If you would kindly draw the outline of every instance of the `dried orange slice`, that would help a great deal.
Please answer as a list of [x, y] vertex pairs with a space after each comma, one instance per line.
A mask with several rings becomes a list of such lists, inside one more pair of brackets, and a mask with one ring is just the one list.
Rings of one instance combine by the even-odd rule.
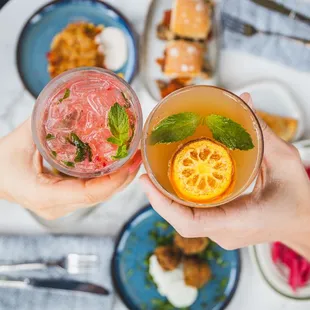
[[206, 203], [215, 200], [225, 194], [231, 186], [233, 182], [235, 169], [233, 160], [228, 149], [224, 146], [207, 138], [201, 138], [201, 139], [190, 141], [177, 150], [170, 162], [169, 167], [169, 179], [175, 191], [179, 197], [185, 200], [198, 203]]

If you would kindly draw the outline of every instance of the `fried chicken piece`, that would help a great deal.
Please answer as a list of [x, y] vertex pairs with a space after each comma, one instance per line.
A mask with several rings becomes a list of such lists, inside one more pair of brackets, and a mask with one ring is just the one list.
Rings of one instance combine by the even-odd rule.
[[176, 245], [184, 254], [188, 255], [192, 255], [200, 253], [206, 249], [209, 243], [209, 239], [207, 238], [185, 238], [180, 235], [177, 232], [174, 239], [175, 246]]
[[178, 248], [177, 248], [173, 246], [160, 246], [155, 249], [154, 254], [155, 254], [160, 265], [164, 270], [169, 271], [174, 270], [179, 264], [181, 260], [181, 253]]
[[192, 286], [198, 288], [198, 289], [202, 287], [210, 280], [211, 276], [212, 275], [211, 270], [207, 263], [201, 261], [197, 258], [186, 257], [184, 260], [184, 275], [185, 283], [190, 286]]

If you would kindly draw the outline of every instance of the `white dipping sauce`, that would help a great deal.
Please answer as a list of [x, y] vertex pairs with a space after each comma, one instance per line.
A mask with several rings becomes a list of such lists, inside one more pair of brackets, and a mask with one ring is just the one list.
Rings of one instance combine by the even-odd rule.
[[152, 277], [158, 288], [158, 292], [163, 296], [166, 297], [173, 306], [179, 308], [188, 307], [192, 305], [196, 300], [198, 295], [198, 291], [195, 287], [187, 286], [184, 280], [183, 265], [181, 264], [175, 269], [171, 271], [164, 271], [158, 262], [156, 255], [152, 255], [150, 258], [149, 271]]
[[104, 65], [107, 69], [115, 71], [121, 69], [127, 60], [128, 54], [126, 38], [122, 30], [114, 27], [108, 27], [103, 29], [101, 33], [97, 35], [95, 39], [97, 44], [99, 44], [99, 51], [104, 54]]

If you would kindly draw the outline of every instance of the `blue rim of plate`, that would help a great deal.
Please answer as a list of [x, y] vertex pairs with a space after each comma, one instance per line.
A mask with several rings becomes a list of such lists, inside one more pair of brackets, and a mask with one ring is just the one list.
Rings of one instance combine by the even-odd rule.
[[[111, 267], [111, 275], [113, 283], [114, 288], [116, 292], [124, 304], [131, 310], [141, 310], [133, 304], [130, 298], [127, 294], [125, 290], [123, 289], [122, 282], [119, 276], [118, 272], [116, 272], [117, 268], [117, 263], [118, 249], [123, 237], [123, 236], [130, 227], [133, 221], [137, 218], [144, 213], [149, 211], [153, 209], [151, 205], [147, 205], [139, 210], [133, 215], [131, 216], [121, 229], [116, 239], [112, 260]], [[240, 250], [236, 250], [238, 254], [238, 265], [236, 279], [230, 293], [227, 297], [222, 305], [218, 310], [224, 310], [228, 306], [236, 292], [239, 283], [241, 271], [242, 267], [241, 260]]]
[[[31, 90], [26, 80], [24, 79], [21, 67], [21, 51], [22, 45], [27, 28], [30, 23], [34, 17], [49, 6], [54, 5], [65, 0], [53, 0], [38, 8], [27, 20], [23, 26], [17, 41], [16, 55], [15, 59], [18, 73], [23, 85], [31, 95], [35, 98], [37, 98], [36, 94]], [[105, 7], [112, 11], [117, 15], [123, 20], [132, 36], [133, 43], [135, 48], [134, 51], [134, 60], [135, 64], [132, 73], [127, 82], [130, 84], [136, 75], [139, 67], [138, 63], [139, 59], [139, 49], [138, 36], [132, 25], [126, 17], [117, 9], [102, 0], [90, 0], [101, 4]]]

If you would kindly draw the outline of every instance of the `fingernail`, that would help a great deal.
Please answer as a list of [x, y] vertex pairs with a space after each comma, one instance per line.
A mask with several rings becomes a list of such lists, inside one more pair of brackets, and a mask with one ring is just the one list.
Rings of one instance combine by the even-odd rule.
[[136, 154], [133, 161], [128, 170], [130, 175], [131, 174], [134, 173], [140, 166], [142, 162], [141, 152], [139, 151], [137, 152], [140, 152]]

